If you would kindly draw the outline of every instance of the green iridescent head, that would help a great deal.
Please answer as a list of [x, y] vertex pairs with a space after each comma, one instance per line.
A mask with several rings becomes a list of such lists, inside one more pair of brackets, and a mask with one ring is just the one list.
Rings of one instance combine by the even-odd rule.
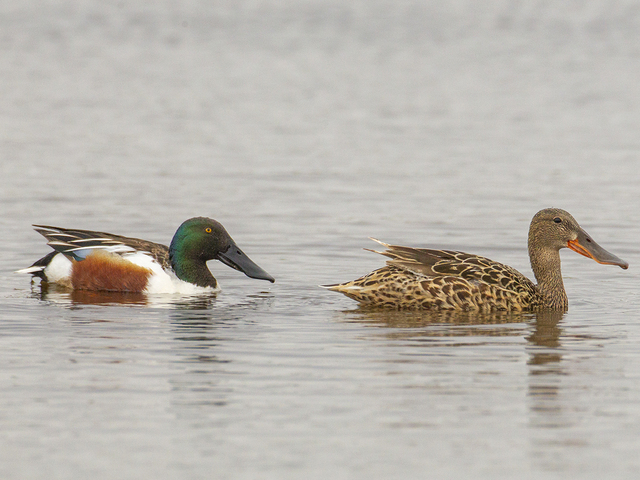
[[216, 287], [217, 283], [206, 266], [206, 261], [216, 259], [237, 270], [241, 271], [251, 278], [262, 279], [274, 282], [274, 278], [248, 258], [240, 249], [220, 223], [212, 219], [204, 217], [196, 217], [185, 221], [177, 230], [172, 240], [169, 250], [170, 263], [179, 279], [198, 285]]

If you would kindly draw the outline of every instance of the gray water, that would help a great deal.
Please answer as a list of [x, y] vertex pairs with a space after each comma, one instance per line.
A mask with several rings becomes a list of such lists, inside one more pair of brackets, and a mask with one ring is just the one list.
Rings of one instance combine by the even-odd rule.
[[[0, 223], [0, 477], [4, 479], [204, 478], [637, 478], [640, 473], [640, 314], [638, 241], [640, 229], [640, 11], [634, 2], [547, 2], [311, 1], [51, 2], [27, 0], [0, 4]], [[531, 276], [526, 249], [527, 226], [535, 211], [551, 205], [567, 209], [601, 245], [632, 264], [628, 271], [598, 264], [567, 250], [561, 256], [570, 309], [565, 315], [454, 315], [360, 310], [351, 300], [316, 286], [352, 279], [383, 265], [384, 258], [361, 249], [373, 247], [370, 236], [392, 243], [464, 250], [502, 261]], [[168, 243], [180, 222], [198, 214], [218, 219], [250, 257], [278, 280], [275, 284], [253, 280], [215, 261], [209, 264], [224, 290], [215, 298], [125, 296], [44, 291], [13, 271], [29, 265], [49, 250], [31, 223], [103, 230]]]

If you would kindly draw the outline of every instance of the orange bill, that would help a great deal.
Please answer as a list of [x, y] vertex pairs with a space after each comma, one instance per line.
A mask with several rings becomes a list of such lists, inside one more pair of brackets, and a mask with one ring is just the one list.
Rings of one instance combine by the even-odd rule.
[[567, 247], [576, 252], [584, 256], [592, 259], [601, 264], [616, 265], [624, 269], [628, 268], [629, 264], [623, 260], [607, 251], [601, 247], [588, 235], [582, 229], [575, 240], [568, 240]]

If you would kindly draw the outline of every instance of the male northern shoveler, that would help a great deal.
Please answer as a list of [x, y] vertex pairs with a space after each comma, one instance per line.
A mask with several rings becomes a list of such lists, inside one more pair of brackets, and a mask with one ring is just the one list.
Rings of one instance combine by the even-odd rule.
[[178, 228], [169, 247], [149, 241], [94, 231], [62, 228], [40, 225], [34, 225], [36, 231], [42, 234], [54, 250], [27, 268], [17, 271], [39, 277], [44, 281], [58, 284], [76, 290], [88, 290], [157, 293], [194, 293], [219, 290], [218, 284], [205, 263], [209, 260], [216, 259], [252, 278], [275, 281], [272, 277], [244, 254], [219, 222], [205, 217], [195, 217], [186, 221]]
[[423, 249], [391, 245], [373, 239], [388, 249], [383, 252], [376, 252], [391, 258], [386, 266], [353, 281], [323, 287], [342, 293], [364, 305], [406, 308], [475, 310], [487, 311], [498, 310], [518, 311], [545, 308], [565, 311], [569, 306], [561, 275], [559, 249], [567, 247], [599, 263], [615, 265], [627, 270], [629, 264], [603, 249], [584, 231], [569, 213], [560, 209], [550, 208], [539, 211], [532, 219], [528, 239], [528, 248], [532, 269], [537, 280], [537, 285], [511, 267], [480, 256], [455, 251]]

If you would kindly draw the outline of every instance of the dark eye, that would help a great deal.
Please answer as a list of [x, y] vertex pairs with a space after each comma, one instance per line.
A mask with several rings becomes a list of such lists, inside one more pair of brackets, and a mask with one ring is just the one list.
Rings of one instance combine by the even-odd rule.
[[556, 223], [561, 223], [562, 221], [560, 217], [556, 217], [552, 220]]

